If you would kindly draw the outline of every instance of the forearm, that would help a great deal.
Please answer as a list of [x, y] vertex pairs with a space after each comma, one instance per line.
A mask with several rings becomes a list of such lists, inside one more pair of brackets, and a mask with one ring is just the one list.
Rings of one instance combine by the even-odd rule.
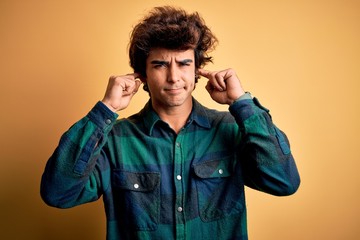
[[95, 200], [100, 196], [99, 190], [101, 183], [101, 178], [99, 170], [105, 167], [101, 166], [107, 163], [100, 159], [101, 155], [101, 150], [106, 141], [107, 136], [112, 127], [113, 123], [116, 119], [117, 115], [107, 109], [99, 102], [89, 113], [89, 114], [71, 127], [61, 138], [58, 146], [53, 154], [48, 161], [43, 174], [41, 184], [41, 195], [45, 202], [50, 205], [64, 208]]
[[235, 118], [244, 136], [242, 155], [245, 157], [241, 159], [244, 171], [245, 181], [246, 185], [252, 188], [266, 192], [275, 195], [290, 195], [296, 191], [300, 183], [300, 179], [294, 159], [291, 153], [289, 143], [286, 135], [277, 128], [273, 123], [267, 109], [261, 106], [257, 99], [253, 99], [246, 97], [230, 106], [230, 111]]

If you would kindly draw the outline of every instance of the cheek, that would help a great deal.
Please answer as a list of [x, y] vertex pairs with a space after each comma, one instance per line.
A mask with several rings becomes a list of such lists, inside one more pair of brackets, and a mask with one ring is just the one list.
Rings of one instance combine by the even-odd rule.
[[146, 81], [148, 85], [158, 85], [158, 84], [161, 80], [161, 76], [155, 72], [153, 71], [148, 71], [147, 74]]
[[195, 85], [195, 73], [193, 72], [191, 72], [187, 74], [186, 77], [187, 81], [189, 85]]

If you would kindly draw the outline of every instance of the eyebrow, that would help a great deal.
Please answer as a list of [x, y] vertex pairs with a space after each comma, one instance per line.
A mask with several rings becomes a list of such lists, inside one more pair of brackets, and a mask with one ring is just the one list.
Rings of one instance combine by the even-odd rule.
[[[169, 61], [158, 60], [154, 60], [150, 62], [152, 63], [151, 64], [155, 65], [159, 64], [164, 65], [169, 65]], [[182, 59], [184, 60], [176, 61], [176, 63], [179, 63], [184, 64], [191, 63], [194, 61], [191, 59]]]
[[150, 62], [152, 63], [151, 64], [157, 65], [158, 64], [162, 65], [165, 64], [166, 64], [166, 65], [170, 63], [168, 61], [154, 60]]
[[176, 61], [177, 63], [181, 63], [186, 64], [187, 63], [191, 63], [194, 61], [191, 59], [183, 59], [185, 60]]

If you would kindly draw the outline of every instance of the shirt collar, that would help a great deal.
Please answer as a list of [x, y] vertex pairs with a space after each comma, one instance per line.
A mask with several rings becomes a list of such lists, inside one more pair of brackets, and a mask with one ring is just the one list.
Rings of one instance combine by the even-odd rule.
[[[193, 108], [188, 120], [187, 124], [191, 124], [193, 122], [197, 124], [199, 126], [205, 128], [211, 128], [211, 126], [208, 115], [207, 116], [206, 108], [199, 103], [198, 101], [193, 98]], [[140, 115], [143, 119], [144, 125], [148, 135], [152, 135], [153, 129], [156, 123], [161, 122], [163, 122], [162, 121], [156, 112], [152, 109], [151, 99], [150, 99], [141, 111]]]
[[206, 128], [211, 128], [210, 120], [206, 111], [206, 108], [202, 105], [195, 99], [193, 97], [193, 108], [189, 118], [189, 122], [192, 121], [193, 121], [198, 125], [201, 127]]

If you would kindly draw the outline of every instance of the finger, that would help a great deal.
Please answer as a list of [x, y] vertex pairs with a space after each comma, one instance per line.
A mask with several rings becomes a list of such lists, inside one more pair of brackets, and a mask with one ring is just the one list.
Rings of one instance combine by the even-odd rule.
[[209, 81], [208, 81], [205, 87], [205, 88], [210, 94], [214, 91], [214, 87], [211, 85]]
[[134, 80], [140, 77], [140, 74], [138, 73], [129, 73], [125, 75], [126, 77], [127, 78], [133, 80]]
[[226, 90], [226, 86], [225, 77], [223, 73], [222, 72], [218, 72], [215, 76], [217, 82], [220, 87], [221, 88], [223, 89], [221, 90]]
[[125, 81], [126, 81], [123, 77], [119, 77], [119, 76], [112, 75], [111, 77], [110, 75], [109, 82], [107, 87], [107, 91], [109, 91], [109, 92], [113, 90], [117, 91], [117, 89], [122, 89], [120, 90], [124, 91], [126, 87]]
[[198, 71], [199, 75], [209, 79], [211, 77], [211, 73], [213, 72], [204, 69], [200, 69], [199, 67]]
[[139, 88], [142, 83], [139, 79], [132, 80], [128, 79], [125, 82], [125, 88], [123, 88], [123, 95], [127, 95], [134, 94], [138, 91]]
[[209, 83], [213, 89], [214, 90], [220, 91], [224, 91], [224, 89], [220, 86], [216, 80], [214, 81], [212, 81]]
[[137, 73], [131, 73], [121, 76], [119, 76], [118, 75], [119, 79], [123, 79], [125, 81], [126, 85], [132, 85], [134, 82], [139, 81], [140, 81], [139, 76], [141, 76]]
[[222, 80], [221, 76], [219, 76], [218, 72], [212, 72], [208, 79], [209, 79], [209, 84], [211, 84], [211, 85], [214, 89], [215, 90], [220, 91], [224, 91], [225, 86], [224, 88], [220, 83], [222, 82], [221, 78]]
[[223, 91], [226, 89], [226, 85], [224, 81], [222, 76], [221, 76], [220, 72], [212, 71], [214, 72], [203, 69], [198, 69], [198, 73], [202, 76], [207, 77], [205, 78], [209, 79], [210, 83], [212, 86], [214, 88], [219, 91]]
[[139, 79], [141, 75], [140, 74], [135, 72], [134, 74], [133, 72], [134, 79]]

